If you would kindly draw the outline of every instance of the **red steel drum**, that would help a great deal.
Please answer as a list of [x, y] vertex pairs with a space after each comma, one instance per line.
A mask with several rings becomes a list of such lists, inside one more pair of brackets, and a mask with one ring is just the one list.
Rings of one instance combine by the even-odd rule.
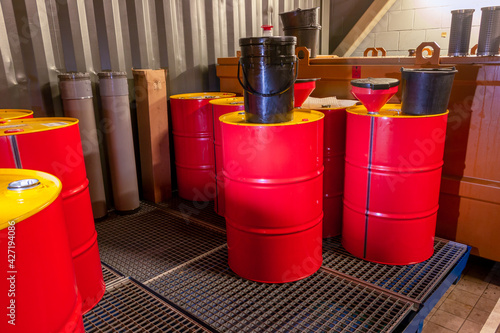
[[[325, 115], [324, 120], [324, 176], [323, 191], [324, 195], [323, 202], [323, 210], [324, 214], [323, 223], [323, 238], [333, 237], [341, 234], [343, 204], [342, 203], [342, 198], [344, 187], [344, 167], [346, 119], [346, 107], [340, 107], [336, 108], [314, 108]], [[348, 104], [346, 100], [341, 104]], [[357, 101], [352, 101], [353, 105]]]
[[214, 209], [217, 214], [224, 216], [225, 212], [225, 189], [224, 178], [222, 172], [223, 167], [221, 127], [219, 117], [227, 113], [244, 110], [244, 97], [234, 97], [232, 98], [228, 98], [211, 100], [213, 115], [214, 142], [215, 154], [215, 167], [216, 189], [216, 193], [214, 205]]
[[357, 257], [384, 264], [404, 265], [422, 262], [432, 256], [433, 250], [446, 128], [447, 113], [427, 116], [412, 116], [401, 113], [401, 106], [387, 104], [376, 115], [368, 114], [364, 105], [347, 108], [346, 150], [344, 201], [344, 211], [342, 231], [342, 243], [346, 250]]
[[214, 199], [216, 190], [213, 133], [213, 123], [212, 108], [209, 102], [213, 99], [235, 97], [235, 93], [208, 92], [210, 93], [195, 93], [175, 95], [170, 97], [174, 143], [175, 159], [179, 196], [184, 199], [196, 201], [209, 201]]
[[292, 121], [274, 124], [245, 123], [245, 115], [238, 112], [227, 114], [220, 117], [222, 129], [223, 171], [226, 188], [226, 220], [229, 266], [237, 274], [246, 279], [269, 283], [281, 283], [299, 280], [311, 275], [318, 270], [322, 263], [323, 135], [323, 114], [315, 111], [295, 110]]
[[60, 179], [63, 187], [61, 193], [70, 246], [72, 253], [78, 287], [83, 300], [83, 314], [92, 308], [103, 296], [105, 289], [101, 266], [89, 192], [78, 125], [78, 120], [74, 118], [40, 118], [13, 120], [0, 126], [0, 167], [35, 169], [52, 174]]
[[0, 323], [0, 332], [24, 333], [31, 332], [43, 333], [64, 332], [84, 332], [82, 317], [82, 302], [77, 289], [65, 224], [61, 196], [61, 183], [56, 177], [39, 171], [10, 169], [0, 169], [0, 249], [2, 256], [0, 263], [1, 276], [0, 285], [1, 292], [0, 303], [3, 313]]
[[33, 118], [33, 111], [31, 110], [17, 109], [0, 109], [0, 123], [4, 123], [4, 121], [9, 120], [18, 119]]

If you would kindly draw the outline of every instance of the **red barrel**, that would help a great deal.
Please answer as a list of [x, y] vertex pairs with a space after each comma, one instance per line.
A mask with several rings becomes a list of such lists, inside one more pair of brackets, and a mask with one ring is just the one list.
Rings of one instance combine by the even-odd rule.
[[224, 178], [222, 172], [223, 167], [222, 148], [222, 140], [221, 127], [219, 118], [223, 115], [227, 113], [244, 110], [244, 97], [234, 97], [232, 98], [216, 99], [211, 101], [213, 114], [213, 122], [215, 154], [215, 167], [216, 189], [216, 193], [214, 207], [215, 212], [223, 217], [225, 213], [225, 189]]
[[29, 332], [49, 333], [56, 332], [84, 332], [81, 308], [82, 302], [77, 289], [65, 224], [61, 196], [61, 183], [56, 177], [42, 172], [30, 170], [0, 169], [0, 250], [1, 254], [0, 267], [1, 272], [0, 287], [1, 293], [0, 304], [3, 314], [0, 323], [0, 332], [24, 333]]
[[400, 105], [385, 105], [378, 114], [367, 114], [366, 107], [358, 106], [347, 109], [346, 149], [344, 200], [344, 212], [342, 232], [342, 245], [353, 255], [367, 260], [385, 264], [405, 265], [421, 262], [429, 258], [433, 253], [434, 239], [447, 119], [447, 113], [427, 116], [411, 116], [402, 114]]
[[[342, 198], [344, 187], [344, 168], [346, 117], [346, 106], [333, 108], [330, 107], [318, 108], [313, 109], [321, 112], [325, 115], [324, 122], [324, 176], [323, 191], [324, 195], [323, 202], [323, 210], [324, 214], [323, 223], [323, 238], [333, 237], [341, 234], [342, 216]], [[346, 101], [341, 102], [345, 105], [353, 104], [357, 101]]]
[[6, 120], [21, 119], [29, 118], [33, 118], [33, 111], [29, 110], [19, 109], [0, 109], [0, 123], [1, 123]]
[[105, 289], [102, 273], [90, 198], [82, 149], [77, 118], [51, 118], [39, 118], [14, 120], [0, 126], [0, 167], [35, 169], [53, 174], [61, 180], [63, 206], [78, 287], [82, 296], [84, 313], [93, 307], [103, 296]]
[[213, 134], [213, 123], [212, 108], [209, 102], [213, 99], [233, 97], [235, 93], [226, 93], [215, 92], [211, 93], [197, 93], [174, 95], [170, 97], [174, 143], [175, 159], [179, 196], [187, 200], [200, 201], [209, 201], [214, 199], [216, 190]]
[[295, 281], [309, 276], [318, 270], [322, 263], [323, 135], [323, 114], [315, 111], [295, 110], [292, 121], [275, 124], [258, 124], [245, 122], [245, 115], [237, 111], [220, 117], [222, 129], [223, 167], [226, 195], [226, 222], [229, 264], [233, 271], [244, 278], [260, 282], [277, 283]]

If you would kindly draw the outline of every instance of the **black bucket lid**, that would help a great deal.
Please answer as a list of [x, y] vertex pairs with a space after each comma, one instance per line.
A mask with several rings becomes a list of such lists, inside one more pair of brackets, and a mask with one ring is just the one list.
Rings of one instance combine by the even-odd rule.
[[403, 73], [422, 73], [427, 74], [425, 73], [432, 74], [450, 74], [455, 73], [458, 71], [453, 67], [432, 68], [403, 68], [402, 66], [401, 71]]
[[241, 46], [252, 45], [279, 45], [296, 44], [296, 37], [294, 36], [273, 36], [271, 37], [254, 37], [240, 38], [239, 41], [239, 45]]
[[359, 79], [351, 80], [351, 85], [356, 87], [363, 88], [369, 88], [373, 90], [382, 90], [391, 88], [399, 85], [399, 80], [392, 78], [365, 78], [363, 79]]

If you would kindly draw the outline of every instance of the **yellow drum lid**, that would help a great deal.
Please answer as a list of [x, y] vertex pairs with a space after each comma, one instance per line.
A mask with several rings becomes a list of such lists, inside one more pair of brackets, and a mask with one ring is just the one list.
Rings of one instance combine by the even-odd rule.
[[78, 119], [74, 118], [64, 117], [46, 117], [44, 118], [32, 118], [12, 120], [2, 124], [0, 124], [0, 136], [15, 135], [44, 131], [71, 126], [78, 123]]
[[17, 223], [39, 212], [49, 205], [57, 198], [61, 191], [62, 185], [58, 178], [47, 173], [32, 170], [22, 169], [4, 169], [0, 168], [0, 230], [9, 226], [12, 222]]
[[227, 98], [215, 99], [210, 101], [210, 104], [217, 105], [229, 106], [234, 105], [243, 105], [244, 103], [244, 97], [233, 97], [231, 98]]
[[257, 123], [250, 123], [246, 122], [245, 117], [245, 112], [243, 111], [233, 112], [225, 114], [219, 117], [219, 120], [225, 123], [230, 124], [244, 126], [277, 126], [298, 125], [311, 122], [317, 121], [324, 118], [324, 114], [320, 112], [311, 110], [298, 109], [294, 109], [293, 115], [293, 119], [291, 121], [280, 123], [263, 124]]
[[0, 109], [0, 120], [8, 120], [26, 117], [32, 115], [34, 111], [29, 110], [19, 109]]
[[171, 99], [213, 99], [224, 98], [233, 97], [237, 94], [233, 93], [219, 92], [202, 92], [200, 93], [190, 93], [174, 95], [170, 96]]
[[411, 115], [402, 113], [401, 108], [401, 104], [385, 104], [377, 114], [369, 114], [365, 106], [361, 105], [357, 105], [347, 108], [346, 111], [353, 114], [369, 116], [377, 117], [396, 118], [420, 118], [441, 116], [448, 113], [448, 111], [444, 112], [446, 113], [427, 115]]

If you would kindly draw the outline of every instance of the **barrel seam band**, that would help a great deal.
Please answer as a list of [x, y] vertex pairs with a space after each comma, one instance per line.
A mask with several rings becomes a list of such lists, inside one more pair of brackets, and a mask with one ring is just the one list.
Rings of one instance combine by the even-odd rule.
[[372, 166], [373, 145], [374, 127], [374, 117], [370, 117], [370, 130], [369, 149], [368, 164], [367, 187], [366, 203], [365, 216], [365, 232], [364, 239], [363, 258], [367, 259], [366, 258], [367, 244], [368, 229], [369, 219], [369, 208], [370, 194]]
[[19, 150], [17, 142], [17, 137], [14, 135], [10, 136], [9, 135], [9, 139], [12, 150], [13, 158], [14, 158], [15, 166], [18, 169], [22, 169], [22, 164]]

